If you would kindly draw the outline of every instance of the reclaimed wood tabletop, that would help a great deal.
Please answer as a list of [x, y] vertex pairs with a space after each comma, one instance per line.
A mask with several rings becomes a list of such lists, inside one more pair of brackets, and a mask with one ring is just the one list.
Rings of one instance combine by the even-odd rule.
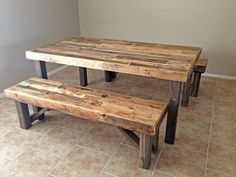
[[139, 75], [168, 80], [186, 82], [193, 70], [193, 68], [201, 52], [201, 48], [197, 47], [166, 45], [153, 43], [135, 42], [121, 40], [101, 39], [82, 37], [78, 37], [62, 41], [48, 46], [26, 51], [26, 58], [33, 60], [39, 60], [43, 61], [81, 67], [94, 69], [111, 71], [123, 73]]

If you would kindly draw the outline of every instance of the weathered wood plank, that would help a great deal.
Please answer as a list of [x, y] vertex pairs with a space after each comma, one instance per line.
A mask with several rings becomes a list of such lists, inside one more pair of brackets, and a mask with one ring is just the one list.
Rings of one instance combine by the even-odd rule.
[[17, 84], [17, 85], [5, 90], [6, 97], [25, 103], [39, 106], [45, 108], [57, 110], [76, 116], [117, 126], [130, 130], [151, 135], [155, 135], [157, 128], [161, 123], [167, 109], [167, 104], [133, 97], [119, 94], [114, 94], [110, 92], [101, 91], [75, 86], [68, 85], [58, 82], [36, 78], [32, 78]]
[[203, 73], [206, 71], [206, 67], [208, 62], [208, 59], [206, 58], [203, 58], [199, 59], [196, 63], [194, 68], [194, 72], [198, 72]]
[[26, 58], [33, 60], [39, 60], [62, 64], [109, 71], [140, 75], [157, 78], [176, 81], [186, 82], [192, 71], [195, 63], [197, 60], [201, 52], [201, 48], [180, 46], [167, 45], [138, 42], [133, 42], [117, 40], [86, 38], [81, 37], [79, 38], [73, 38], [45, 47], [39, 48], [26, 52]]

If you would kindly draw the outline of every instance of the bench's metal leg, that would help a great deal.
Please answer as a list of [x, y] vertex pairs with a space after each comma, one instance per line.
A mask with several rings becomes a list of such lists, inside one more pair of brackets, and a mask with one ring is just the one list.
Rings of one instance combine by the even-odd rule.
[[[35, 61], [35, 67], [37, 76], [38, 76], [44, 79], [48, 79], [46, 64], [44, 61]], [[42, 108], [34, 106], [33, 107], [33, 112], [36, 113], [40, 111], [41, 109], [42, 111]], [[43, 120], [45, 117], [45, 116], [43, 113], [39, 118], [39, 120]]]
[[87, 69], [82, 67], [79, 67], [80, 77], [80, 85], [85, 87], [86, 86], [88, 85], [87, 76]]
[[152, 136], [151, 139], [152, 147], [152, 151], [155, 155], [158, 151], [158, 149], [159, 145], [158, 147], [159, 141], [159, 130], [158, 128], [156, 135]]
[[140, 162], [140, 166], [145, 169], [148, 169], [150, 167], [151, 161], [151, 149], [152, 151], [151, 146], [152, 148], [151, 143], [151, 137], [148, 135], [140, 134], [139, 146]]
[[182, 103], [181, 105], [186, 107], [187, 106], [189, 105], [189, 100], [190, 96], [191, 88], [192, 74], [187, 81], [188, 82], [184, 83], [183, 87], [182, 98]]
[[171, 84], [170, 91], [170, 95], [168, 109], [167, 122], [166, 129], [165, 142], [168, 144], [174, 144], [176, 132], [177, 119], [178, 115], [179, 103], [181, 91], [181, 87], [182, 83], [180, 82], [172, 81]]
[[[33, 110], [33, 112], [34, 114], [39, 112], [43, 109], [41, 108], [36, 106], [32, 106]], [[45, 115], [43, 114], [39, 116], [38, 119], [39, 120], [41, 120], [45, 119]]]
[[28, 105], [20, 102], [18, 101], [14, 102], [16, 103], [16, 106], [19, 118], [20, 126], [21, 128], [26, 129], [30, 128], [32, 126], [31, 122], [31, 118], [29, 112]]
[[116, 72], [109, 71], [105, 71], [105, 78], [106, 82], [110, 82], [116, 78]]
[[201, 75], [203, 73], [199, 72], [194, 72], [194, 75], [192, 89], [192, 95], [193, 97], [197, 97], [198, 95], [200, 85]]

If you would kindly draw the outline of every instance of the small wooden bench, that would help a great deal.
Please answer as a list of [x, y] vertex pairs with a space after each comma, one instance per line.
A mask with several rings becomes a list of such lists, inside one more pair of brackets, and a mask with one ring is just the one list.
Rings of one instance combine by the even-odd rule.
[[[16, 101], [17, 108], [19, 116], [20, 124], [23, 129], [27, 129], [31, 127], [34, 120], [41, 118], [45, 111], [51, 109], [59, 111], [82, 118], [100, 122], [116, 126], [124, 131], [131, 138], [137, 143], [139, 144], [140, 154], [140, 165], [144, 168], [149, 168], [151, 160], [151, 154], [152, 150], [157, 151], [158, 145], [158, 141], [159, 127], [166, 114], [167, 108], [167, 104], [151, 100], [148, 100], [120, 94], [104, 91], [95, 90], [90, 88], [86, 88], [78, 86], [68, 85], [60, 82], [38, 78], [32, 78], [22, 82], [5, 90], [5, 93], [7, 97]], [[42, 108], [36, 113], [30, 115], [28, 105], [32, 105]], [[133, 131], [138, 132], [140, 136], [138, 137]]]
[[191, 88], [191, 94], [192, 96], [197, 97], [198, 95], [200, 85], [201, 75], [203, 73], [206, 71], [207, 63], [208, 63], [208, 59], [206, 58], [201, 58], [203, 59], [199, 59], [195, 65], [194, 70], [194, 76]]
[[[208, 60], [205, 58], [201, 59], [199, 59], [196, 63], [193, 72], [186, 83], [184, 83], [183, 88], [182, 101], [181, 105], [184, 106], [188, 106], [189, 102], [189, 99], [190, 95], [194, 97], [197, 97], [198, 95], [200, 85], [201, 75], [201, 74], [205, 72]], [[192, 80], [192, 76], [193, 74], [193, 78]]]

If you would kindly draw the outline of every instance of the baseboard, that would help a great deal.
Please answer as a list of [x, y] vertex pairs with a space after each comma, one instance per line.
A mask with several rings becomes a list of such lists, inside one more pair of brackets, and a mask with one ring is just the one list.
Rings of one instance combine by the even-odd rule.
[[[65, 65], [60, 67], [59, 67], [49, 72], [47, 72], [48, 76], [50, 76], [59, 72], [67, 68], [69, 66]], [[3, 98], [4, 96], [4, 92], [2, 93], [0, 93], [0, 98]]]
[[63, 65], [63, 66], [57, 68], [47, 73], [48, 75], [49, 76], [50, 76], [59, 72], [67, 68], [68, 66], [67, 65]]
[[207, 73], [204, 73], [203, 76], [205, 76], [217, 78], [231, 80], [236, 80], [236, 76], [232, 76], [222, 75]]

